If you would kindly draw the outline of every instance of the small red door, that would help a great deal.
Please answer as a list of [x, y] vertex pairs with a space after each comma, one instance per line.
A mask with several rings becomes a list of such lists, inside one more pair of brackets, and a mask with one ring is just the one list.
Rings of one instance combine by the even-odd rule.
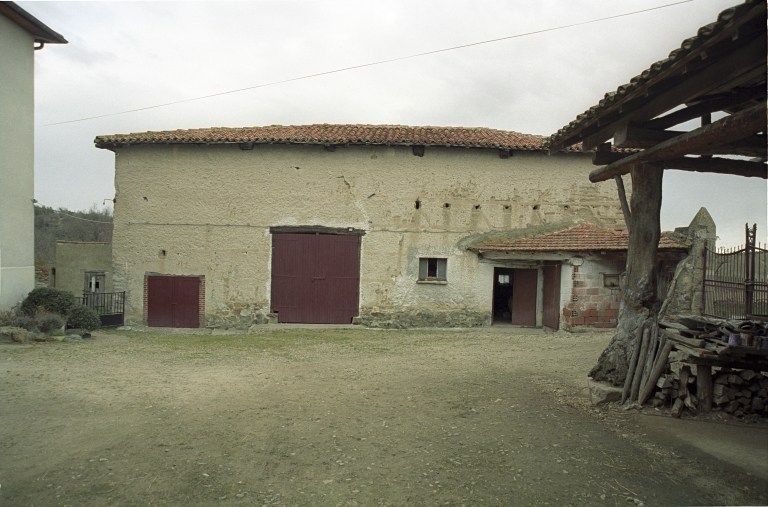
[[512, 324], [517, 325], [534, 327], [536, 323], [537, 276], [537, 269], [514, 269], [513, 280], [512, 311]]
[[554, 329], [558, 329], [559, 324], [560, 304], [561, 264], [546, 264], [543, 268], [543, 325]]
[[149, 276], [147, 280], [148, 296], [147, 322], [149, 327], [166, 327], [199, 328], [199, 299], [200, 277], [170, 276]]

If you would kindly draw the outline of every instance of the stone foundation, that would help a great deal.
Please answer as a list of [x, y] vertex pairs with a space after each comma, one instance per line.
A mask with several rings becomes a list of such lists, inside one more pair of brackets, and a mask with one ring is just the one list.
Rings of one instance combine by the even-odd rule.
[[446, 310], [442, 311], [434, 310], [393, 310], [362, 311], [356, 322], [367, 327], [378, 328], [404, 329], [418, 327], [453, 328], [460, 328], [490, 326], [491, 322], [491, 312], [477, 311], [464, 309], [460, 310]]

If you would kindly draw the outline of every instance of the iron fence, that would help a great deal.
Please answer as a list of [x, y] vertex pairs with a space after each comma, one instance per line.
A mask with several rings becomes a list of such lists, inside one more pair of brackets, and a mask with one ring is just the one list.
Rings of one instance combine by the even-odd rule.
[[756, 224], [750, 229], [747, 225], [746, 232], [746, 244], [741, 247], [716, 251], [704, 248], [704, 265], [702, 314], [727, 319], [744, 319], [758, 317], [768, 317], [768, 249], [756, 242]]
[[98, 314], [103, 327], [110, 327], [121, 326], [124, 322], [125, 300], [125, 292], [118, 292], [114, 293], [84, 293], [79, 300], [80, 304], [92, 309]]

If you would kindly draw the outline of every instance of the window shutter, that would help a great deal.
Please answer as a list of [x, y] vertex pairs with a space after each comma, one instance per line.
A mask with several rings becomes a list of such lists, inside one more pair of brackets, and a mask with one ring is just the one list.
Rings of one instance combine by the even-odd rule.
[[440, 279], [445, 280], [447, 279], [446, 274], [447, 263], [447, 259], [437, 259], [437, 277]]
[[426, 258], [420, 258], [419, 261], [419, 278], [420, 280], [424, 280], [427, 278], [428, 274], [428, 259]]

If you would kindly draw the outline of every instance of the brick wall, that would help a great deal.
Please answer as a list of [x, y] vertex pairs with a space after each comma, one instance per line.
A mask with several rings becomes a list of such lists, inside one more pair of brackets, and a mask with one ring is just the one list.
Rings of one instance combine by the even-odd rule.
[[605, 275], [618, 274], [624, 271], [625, 261], [585, 261], [582, 266], [573, 266], [571, 299], [563, 308], [563, 317], [566, 330], [571, 330], [577, 326], [592, 326], [598, 328], [613, 328], [617, 326], [617, 320], [621, 299], [621, 289], [605, 287]]

